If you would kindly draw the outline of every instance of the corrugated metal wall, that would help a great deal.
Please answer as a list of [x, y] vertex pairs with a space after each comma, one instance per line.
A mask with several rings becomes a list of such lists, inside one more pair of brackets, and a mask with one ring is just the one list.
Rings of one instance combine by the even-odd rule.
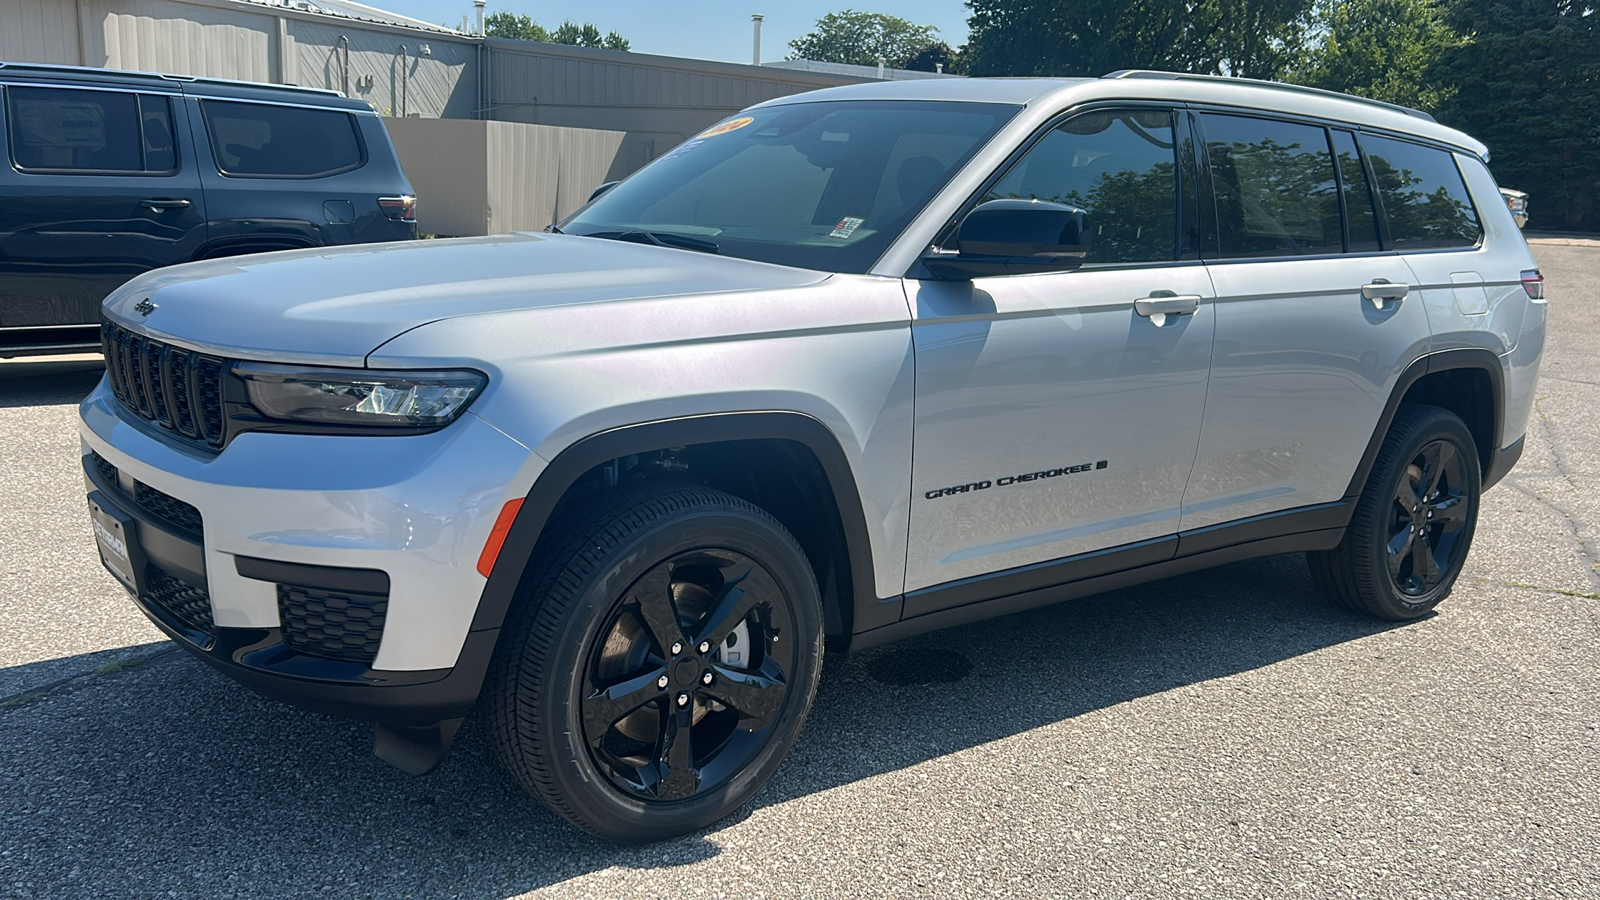
[[[359, 29], [324, 23], [296, 20], [287, 23], [293, 48], [291, 81], [300, 85], [345, 91], [350, 96], [371, 101], [382, 115], [398, 117], [413, 116], [428, 118], [475, 118], [476, 97], [476, 43], [420, 33], [410, 35]], [[349, 65], [347, 84], [343, 67], [347, 50]]]
[[90, 26], [85, 29], [87, 65], [265, 82], [280, 81], [273, 44], [277, 30], [276, 18], [176, 0], [87, 0], [81, 6]]
[[61, 0], [3, 0], [0, 4], [0, 59], [72, 65], [80, 64], [78, 19], [75, 4]]
[[626, 133], [489, 121], [390, 119], [385, 121], [419, 201], [419, 232], [441, 235], [464, 236], [523, 230], [540, 230], [578, 208], [598, 185], [605, 182]]

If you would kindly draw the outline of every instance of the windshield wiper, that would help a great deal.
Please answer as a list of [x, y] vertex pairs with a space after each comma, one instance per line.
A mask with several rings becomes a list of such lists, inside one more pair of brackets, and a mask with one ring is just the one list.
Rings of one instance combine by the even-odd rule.
[[613, 232], [593, 232], [584, 236], [648, 244], [718, 254], [720, 245], [711, 241], [684, 235], [667, 232], [635, 231], [615, 231]]

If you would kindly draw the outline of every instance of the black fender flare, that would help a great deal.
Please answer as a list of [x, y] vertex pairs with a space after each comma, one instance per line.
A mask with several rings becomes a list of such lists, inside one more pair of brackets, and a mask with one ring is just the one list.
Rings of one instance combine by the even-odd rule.
[[1483, 489], [1487, 489], [1507, 471], [1520, 453], [1520, 443], [1514, 448], [1503, 448], [1505, 376], [1500, 359], [1489, 350], [1478, 348], [1459, 348], [1439, 351], [1422, 356], [1407, 367], [1396, 382], [1367, 447], [1344, 495], [1344, 499], [1352, 502], [1358, 499], [1369, 477], [1373, 465], [1403, 400], [1411, 388], [1427, 375], [1449, 370], [1476, 369], [1484, 371], [1489, 379], [1493, 395], [1491, 399], [1492, 424], [1489, 457], [1483, 469]]
[[872, 551], [853, 471], [836, 436], [823, 422], [809, 415], [784, 410], [700, 415], [625, 426], [590, 435], [563, 449], [537, 477], [511, 526], [481, 596], [470, 632], [497, 631], [505, 620], [534, 549], [560, 499], [582, 474], [607, 461], [651, 450], [739, 440], [779, 439], [797, 442], [811, 451], [822, 467], [840, 517], [848, 556], [851, 600], [855, 631], [899, 620], [900, 603], [877, 601]]

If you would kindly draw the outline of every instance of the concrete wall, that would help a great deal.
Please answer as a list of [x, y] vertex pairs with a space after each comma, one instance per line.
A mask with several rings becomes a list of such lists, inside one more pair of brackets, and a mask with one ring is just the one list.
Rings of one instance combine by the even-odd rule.
[[437, 235], [464, 236], [524, 230], [541, 230], [579, 207], [610, 174], [625, 133], [505, 122], [390, 118], [386, 123], [404, 168], [419, 198], [418, 231]]

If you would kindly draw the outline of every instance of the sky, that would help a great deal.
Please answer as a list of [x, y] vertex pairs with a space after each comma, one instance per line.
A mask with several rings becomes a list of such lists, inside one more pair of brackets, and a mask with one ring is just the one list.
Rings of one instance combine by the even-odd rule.
[[[788, 56], [788, 42], [812, 31], [818, 17], [845, 9], [888, 14], [939, 28], [939, 37], [955, 48], [966, 41], [969, 11], [961, 0], [728, 0], [587, 0], [581, 3], [546, 0], [489, 0], [486, 15], [502, 10], [528, 15], [535, 21], [552, 29], [567, 18], [579, 23], [592, 22], [603, 32], [614, 30], [629, 40], [635, 52], [746, 63], [751, 62], [752, 40], [751, 14], [764, 13], [762, 60], [767, 63]], [[458, 27], [463, 16], [473, 16], [472, 0], [359, 0], [369, 5], [426, 21]]]

